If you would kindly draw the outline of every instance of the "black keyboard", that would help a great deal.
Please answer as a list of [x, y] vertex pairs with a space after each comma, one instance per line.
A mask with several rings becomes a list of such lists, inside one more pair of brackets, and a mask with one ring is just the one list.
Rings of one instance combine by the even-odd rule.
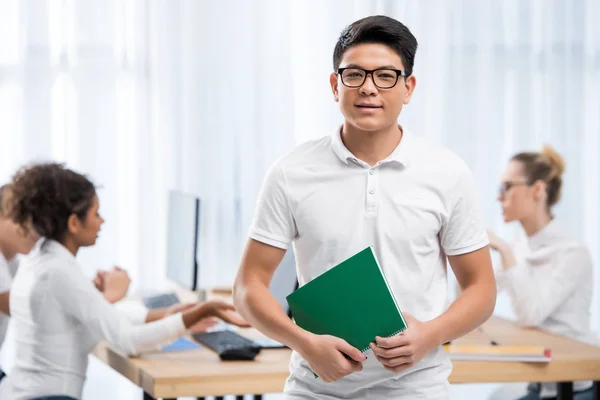
[[179, 299], [175, 293], [164, 293], [156, 295], [148, 296], [143, 298], [143, 302], [146, 307], [150, 309], [166, 308], [180, 303]]
[[198, 333], [192, 335], [194, 339], [206, 347], [218, 353], [222, 360], [253, 360], [260, 351], [260, 346], [253, 341], [242, 336], [233, 331], [223, 330], [219, 331]]

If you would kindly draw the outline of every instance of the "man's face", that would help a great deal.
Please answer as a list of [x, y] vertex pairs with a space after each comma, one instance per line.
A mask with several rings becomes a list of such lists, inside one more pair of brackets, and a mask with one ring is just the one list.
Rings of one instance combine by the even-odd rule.
[[[404, 104], [408, 104], [414, 90], [416, 83], [414, 76], [407, 77], [399, 76], [396, 85], [390, 88], [381, 88], [376, 86], [375, 81], [381, 86], [386, 86], [385, 81], [393, 78], [386, 74], [378, 75], [374, 82], [373, 74], [368, 74], [363, 84], [355, 88], [344, 85], [341, 76], [334, 72], [330, 77], [330, 82], [335, 100], [340, 103], [340, 108], [347, 122], [362, 131], [378, 131], [397, 125], [397, 120]], [[405, 70], [400, 57], [394, 50], [384, 44], [360, 44], [347, 49], [340, 62], [340, 68], [358, 68], [368, 70], [373, 70], [383, 68], [398, 70]], [[354, 78], [351, 76], [343, 81], [347, 83]]]

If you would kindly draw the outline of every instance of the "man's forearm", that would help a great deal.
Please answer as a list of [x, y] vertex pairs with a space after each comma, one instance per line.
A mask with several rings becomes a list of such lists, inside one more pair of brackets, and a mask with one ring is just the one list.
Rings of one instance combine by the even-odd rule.
[[237, 311], [254, 327], [271, 338], [299, 352], [301, 347], [305, 343], [310, 334], [293, 323], [264, 284], [257, 280], [242, 284], [236, 284], [234, 290], [234, 301]]
[[462, 336], [475, 329], [489, 318], [492, 314], [495, 306], [496, 296], [496, 286], [492, 281], [492, 284], [488, 283], [480, 283], [471, 285], [463, 290], [457, 298], [451, 305], [448, 310], [438, 317], [428, 322], [428, 325], [433, 333], [436, 347], [442, 344], [450, 341]]

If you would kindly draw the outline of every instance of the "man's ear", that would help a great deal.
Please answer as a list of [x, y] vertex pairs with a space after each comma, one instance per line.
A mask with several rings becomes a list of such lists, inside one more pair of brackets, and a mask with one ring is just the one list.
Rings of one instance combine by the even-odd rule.
[[338, 76], [335, 72], [330, 75], [330, 83], [335, 102], [339, 102], [338, 82]]
[[405, 91], [404, 103], [405, 105], [409, 104], [413, 94], [416, 87], [417, 81], [415, 76], [411, 74], [411, 75], [404, 80], [405, 87], [406, 93]]

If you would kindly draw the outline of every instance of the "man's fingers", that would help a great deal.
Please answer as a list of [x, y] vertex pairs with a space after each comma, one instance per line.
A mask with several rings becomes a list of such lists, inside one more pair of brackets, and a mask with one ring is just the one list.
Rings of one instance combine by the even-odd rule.
[[406, 346], [410, 344], [410, 339], [404, 335], [401, 334], [396, 336], [385, 338], [380, 337], [376, 337], [376, 346], [386, 349], [399, 347]]
[[377, 356], [377, 360], [387, 369], [392, 367], [392, 369], [406, 366], [406, 369], [414, 364], [414, 359], [410, 356], [405, 356], [388, 359]]
[[409, 345], [398, 347], [390, 348], [388, 349], [379, 347], [371, 342], [370, 347], [374, 354], [379, 357], [388, 359], [403, 356], [410, 356], [414, 354], [414, 348]]
[[355, 372], [359, 372], [363, 370], [363, 364], [359, 362], [351, 361], [350, 362], [352, 366], [352, 371]]
[[362, 362], [366, 360], [366, 356], [359, 350], [349, 344], [345, 341], [341, 339], [340, 338], [338, 350], [352, 358], [354, 361], [358, 362]]

